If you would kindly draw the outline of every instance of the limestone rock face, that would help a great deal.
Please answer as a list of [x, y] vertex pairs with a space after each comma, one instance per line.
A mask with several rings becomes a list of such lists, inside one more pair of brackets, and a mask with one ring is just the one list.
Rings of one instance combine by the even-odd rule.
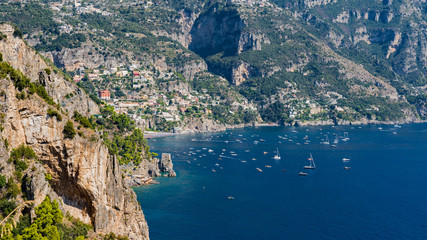
[[[47, 107], [41, 99], [34, 96], [29, 100], [18, 100], [14, 97], [16, 93], [13, 85], [9, 82], [7, 89], [6, 102], [3, 103], [3, 110], [6, 115], [2, 136], [8, 140], [12, 149], [24, 144], [32, 147], [48, 173], [52, 175], [51, 187], [58, 199], [64, 211], [84, 221], [93, 224], [96, 232], [105, 233], [113, 232], [127, 236], [131, 239], [148, 239], [148, 227], [140, 207], [132, 190], [124, 187], [121, 174], [117, 160], [109, 154], [105, 145], [99, 140], [93, 141], [77, 136], [72, 140], [64, 139], [62, 131], [66, 121], [59, 122], [55, 119], [47, 116]], [[52, 195], [44, 183], [37, 178], [33, 178], [32, 189], [33, 195], [36, 205], [40, 204], [46, 194]]]
[[176, 175], [175, 171], [173, 169], [173, 165], [170, 153], [162, 153], [161, 158], [159, 162], [159, 169], [163, 172], [167, 172], [169, 177], [175, 177]]
[[199, 16], [195, 21], [190, 32], [191, 38], [191, 42], [188, 46], [188, 48], [203, 57], [222, 52], [229, 54], [233, 54], [237, 52], [241, 33], [244, 26], [244, 22], [237, 13], [228, 13], [226, 14], [222, 13], [213, 7], [204, 14]]
[[237, 67], [232, 69], [232, 76], [233, 84], [237, 86], [238, 86], [248, 79], [250, 76], [250, 74], [248, 68], [248, 64], [244, 63], [242, 63]]
[[[42, 57], [29, 47], [26, 44], [22, 39], [13, 37], [14, 28], [8, 24], [0, 24], [0, 31], [7, 35], [6, 39], [0, 41], [0, 51], [3, 55], [3, 60], [7, 62], [15, 68], [19, 70], [33, 81], [38, 81], [44, 85], [47, 91], [52, 98], [72, 114], [74, 111], [78, 111], [82, 114], [89, 116], [99, 112], [99, 108], [94, 102], [89, 99], [87, 95], [82, 92], [73, 82], [65, 80], [64, 77], [52, 70], [50, 75], [46, 74], [45, 69], [50, 68], [42, 58]], [[65, 96], [73, 92], [74, 98], [70, 99], [66, 99]]]
[[[47, 194], [59, 202], [62, 210], [87, 223], [91, 223], [97, 233], [113, 233], [127, 236], [131, 239], [149, 239], [148, 227], [140, 206], [132, 189], [126, 187], [122, 181], [121, 171], [116, 158], [109, 153], [107, 148], [92, 130], [83, 130], [85, 136], [76, 135], [72, 140], [64, 138], [63, 130], [65, 124], [69, 118], [64, 116], [62, 122], [46, 114], [49, 107], [45, 101], [35, 94], [31, 95], [23, 101], [16, 98], [17, 91], [9, 79], [0, 79], [0, 88], [5, 92], [0, 99], [0, 111], [4, 117], [2, 138], [8, 140], [9, 149], [16, 148], [22, 144], [28, 145], [35, 151], [39, 163], [33, 163], [37, 170], [29, 176], [30, 180], [27, 196], [35, 201], [35, 205], [40, 204]], [[9, 25], [1, 25], [1, 31], [8, 34], [7, 40], [0, 41], [0, 47], [4, 60], [9, 62], [15, 69], [19, 69], [30, 77], [32, 81], [44, 82], [47, 88], [53, 88], [58, 94], [53, 96], [57, 99], [61, 99], [61, 94], [73, 91], [77, 91], [77, 87], [66, 81], [59, 75], [47, 75], [43, 69], [48, 67], [36, 53], [26, 46], [22, 40], [14, 38]], [[81, 102], [66, 102], [64, 108], [69, 110], [86, 109], [85, 114], [95, 113], [98, 108], [92, 109], [93, 103], [84, 93], [80, 92]], [[52, 179], [48, 184], [44, 178], [44, 173], [51, 173]], [[77, 105], [85, 105], [81, 109]]]
[[250, 50], [262, 50], [262, 43], [270, 43], [270, 41], [262, 35], [259, 35], [248, 32], [244, 32], [246, 33], [241, 34], [238, 45], [238, 54]]

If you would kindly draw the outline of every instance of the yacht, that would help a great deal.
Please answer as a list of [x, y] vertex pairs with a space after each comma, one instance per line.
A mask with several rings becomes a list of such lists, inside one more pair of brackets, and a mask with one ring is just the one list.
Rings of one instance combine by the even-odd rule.
[[255, 169], [259, 172], [262, 172], [262, 169], [258, 168]]
[[273, 158], [276, 160], [280, 160], [281, 159], [279, 151], [277, 147], [276, 148], [276, 154]]
[[347, 162], [351, 160], [348, 158], [343, 158], [342, 160], [343, 162]]
[[327, 135], [326, 134], [326, 139], [323, 143], [322, 141], [321, 144], [329, 145], [330, 143]]
[[299, 172], [299, 176], [308, 176], [308, 173], [303, 172]]
[[310, 165], [306, 166], [304, 166], [304, 169], [314, 169], [316, 168], [314, 160], [311, 153], [310, 152], [310, 157], [308, 159], [310, 163]]
[[348, 137], [348, 132], [344, 132], [344, 135], [342, 141], [346, 141], [350, 140], [349, 135]]

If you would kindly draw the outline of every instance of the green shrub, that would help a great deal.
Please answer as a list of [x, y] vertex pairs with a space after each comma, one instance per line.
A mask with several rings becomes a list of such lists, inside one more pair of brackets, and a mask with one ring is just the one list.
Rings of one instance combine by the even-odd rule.
[[86, 128], [93, 128], [93, 127], [88, 118], [79, 113], [80, 112], [74, 111], [74, 113], [73, 118], [83, 126]]
[[69, 240], [84, 239], [86, 238], [89, 231], [92, 227], [91, 225], [85, 224], [79, 220], [74, 218], [70, 216], [66, 216], [73, 225], [74, 226], [70, 227], [64, 224], [57, 224], [58, 228], [61, 238], [61, 240]]
[[51, 181], [52, 179], [52, 178], [51, 174], [45, 174], [45, 180], [47, 181]]
[[10, 154], [10, 159], [17, 164], [15, 161], [19, 160], [36, 159], [36, 155], [33, 149], [30, 147], [23, 144], [16, 149], [12, 149], [11, 153]]
[[22, 93], [17, 93], [16, 96], [17, 99], [20, 100], [24, 100], [26, 97], [26, 95], [24, 91], [20, 92]]
[[[0, 41], [4, 39], [7, 39], [7, 35], [2, 32], [0, 32]], [[2, 61], [2, 60], [1, 59], [1, 61]]]
[[47, 75], [50, 75], [51, 73], [51, 69], [47, 68], [44, 69]]
[[55, 110], [51, 108], [48, 108], [47, 113], [50, 117], [57, 117], [55, 118], [59, 121], [62, 121], [62, 115]]
[[5, 217], [13, 211], [17, 206], [15, 202], [16, 201], [9, 201], [8, 199], [4, 198], [0, 200], [0, 209], [2, 213], [3, 217]]
[[17, 28], [15, 28], [15, 32], [14, 30], [13, 35], [14, 37], [23, 38], [23, 34], [21, 30]]
[[5, 176], [0, 174], [0, 188], [1, 188], [5, 187], [7, 182], [6, 181], [6, 177]]
[[69, 119], [64, 127], [63, 134], [64, 132], [64, 137], [66, 138], [73, 139], [75, 137], [76, 133], [75, 128], [74, 130], [73, 121], [72, 123]]
[[12, 177], [10, 177], [6, 185], [7, 191], [7, 197], [12, 198], [14, 198], [18, 196], [21, 191], [19, 187], [14, 181]]

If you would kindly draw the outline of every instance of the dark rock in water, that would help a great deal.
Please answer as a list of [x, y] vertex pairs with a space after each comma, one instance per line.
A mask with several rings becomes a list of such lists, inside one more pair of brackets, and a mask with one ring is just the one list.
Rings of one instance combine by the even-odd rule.
[[173, 169], [173, 165], [170, 153], [162, 153], [161, 159], [160, 160], [158, 164], [161, 172], [166, 172], [168, 173], [168, 177], [176, 177], [176, 174], [174, 170]]

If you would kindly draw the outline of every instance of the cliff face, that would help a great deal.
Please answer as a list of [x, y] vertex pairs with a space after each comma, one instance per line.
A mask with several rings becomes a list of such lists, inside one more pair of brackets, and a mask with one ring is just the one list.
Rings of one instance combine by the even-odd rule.
[[[0, 32], [5, 33], [8, 37], [0, 42], [0, 51], [3, 55], [3, 59], [15, 68], [19, 70], [33, 81], [40, 81], [45, 87], [50, 96], [58, 103], [72, 114], [76, 110], [85, 115], [88, 116], [98, 113], [99, 109], [95, 103], [89, 99], [87, 95], [82, 91], [73, 83], [64, 79], [64, 77], [54, 71], [53, 70], [49, 76], [43, 69], [50, 68], [42, 58], [42, 57], [29, 47], [25, 42], [18, 38], [13, 37], [14, 28], [7, 24], [0, 24]], [[71, 93], [75, 96], [71, 99], [66, 99], [65, 96]]]
[[191, 42], [189, 45], [189, 49], [197, 53], [201, 56], [204, 57], [221, 52], [225, 52], [228, 54], [235, 54], [238, 50], [238, 45], [242, 28], [244, 27], [244, 23], [236, 11], [219, 10], [214, 6], [201, 15], [196, 19], [191, 31]]
[[[85, 136], [76, 135], [72, 140], [64, 138], [63, 130], [68, 117], [61, 121], [47, 115], [48, 105], [40, 98], [34, 94], [23, 100], [19, 100], [15, 97], [18, 92], [9, 79], [0, 79], [0, 86], [4, 91], [4, 96], [0, 100], [0, 109], [4, 117], [2, 138], [7, 140], [9, 144], [9, 149], [16, 148], [22, 144], [28, 145], [35, 151], [39, 163], [34, 163], [41, 168], [35, 173], [29, 174], [30, 180], [27, 196], [35, 200], [35, 205], [40, 204], [47, 194], [59, 201], [62, 210], [87, 223], [91, 223], [97, 233], [114, 233], [127, 236], [131, 239], [149, 239], [148, 227], [134, 191], [124, 186], [120, 169], [116, 158], [110, 155], [107, 148], [92, 130], [83, 131]], [[5, 61], [9, 62], [15, 69], [19, 69], [30, 77], [34, 81], [46, 80], [46, 88], [57, 94], [52, 95], [58, 100], [68, 92], [76, 92], [77, 88], [57, 74], [46, 75], [43, 69], [48, 67], [37, 54], [27, 47], [23, 41], [8, 34], [7, 39], [0, 42], [0, 50]], [[97, 108], [91, 109], [94, 104], [80, 91], [81, 98], [85, 101], [64, 102], [64, 108], [71, 112], [75, 110], [87, 110], [81, 112], [87, 114], [97, 112]], [[51, 174], [52, 179], [48, 184], [44, 178], [43, 172]], [[2, 25], [2, 32], [6, 33], [10, 26]], [[39, 76], [44, 74], [44, 78]]]

